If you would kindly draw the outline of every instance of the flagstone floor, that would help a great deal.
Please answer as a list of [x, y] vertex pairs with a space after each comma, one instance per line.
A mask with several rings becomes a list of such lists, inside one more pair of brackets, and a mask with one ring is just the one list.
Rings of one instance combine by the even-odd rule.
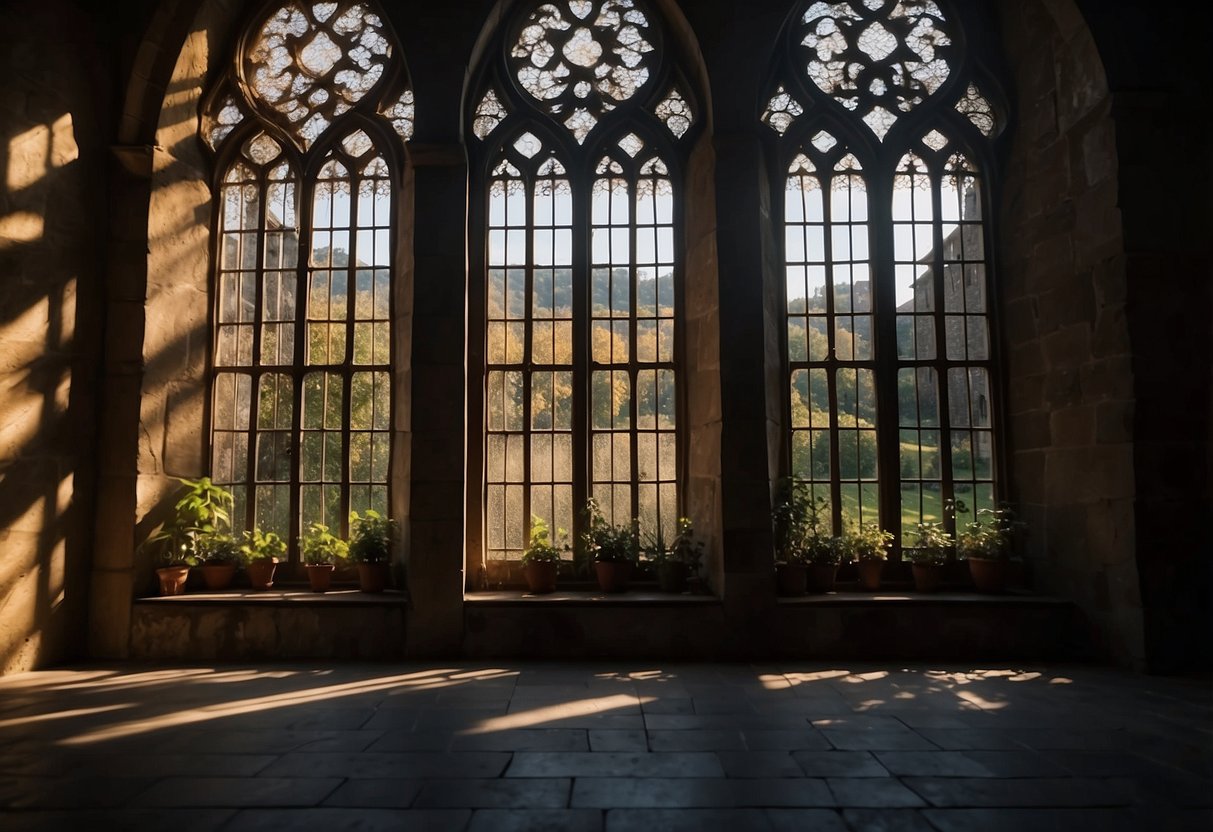
[[791, 663], [760, 665], [455, 663], [399, 665], [284, 665], [189, 667], [91, 665], [0, 677], [0, 829], [237, 830], [285, 829], [568, 830], [1020, 830], [1213, 830], [1213, 684], [1207, 679], [1145, 677], [1107, 668], [1071, 666], [966, 666]]

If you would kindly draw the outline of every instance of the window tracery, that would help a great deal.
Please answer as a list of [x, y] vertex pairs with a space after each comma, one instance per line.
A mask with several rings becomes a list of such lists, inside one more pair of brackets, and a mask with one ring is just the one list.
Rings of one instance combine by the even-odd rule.
[[660, 18], [641, 0], [555, 0], [525, 4], [498, 35], [507, 76], [487, 71], [468, 121], [485, 169], [485, 376], [472, 400], [483, 400], [485, 440], [481, 452], [483, 476], [483, 549], [491, 563], [520, 557], [531, 514], [573, 535], [579, 528], [578, 508], [592, 495], [612, 522], [630, 524], [635, 518], [644, 532], [673, 536], [679, 511], [679, 328], [676, 166], [697, 118], [683, 77], [663, 56]]
[[212, 93], [202, 118], [201, 137], [216, 154], [218, 169], [211, 442], [212, 477], [235, 493], [234, 527], [274, 530], [293, 543], [307, 523], [320, 522], [342, 532], [350, 510], [387, 510], [391, 438], [392, 296], [399, 155], [390, 147], [393, 135], [407, 141], [413, 130], [414, 99], [389, 28], [370, 2], [308, 2], [289, 0], [263, 13], [249, 28], [244, 47]]
[[964, 51], [959, 24], [946, 3], [932, 0], [845, 0], [805, 3], [786, 31], [788, 49], [760, 119], [771, 129], [786, 199], [781, 207], [785, 232], [788, 470], [827, 501], [836, 530], [845, 522], [876, 520], [898, 533], [898, 545], [909, 545], [918, 521], [945, 520], [944, 501], [960, 499], [973, 511], [993, 506], [999, 496], [994, 333], [988, 204], [982, 168], [993, 163], [988, 142], [1000, 133], [999, 109], [981, 90], [989, 87]]

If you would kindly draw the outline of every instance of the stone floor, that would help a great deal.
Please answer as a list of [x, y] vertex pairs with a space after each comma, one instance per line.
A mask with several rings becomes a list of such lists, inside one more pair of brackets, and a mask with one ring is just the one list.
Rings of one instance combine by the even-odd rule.
[[1153, 678], [1093, 667], [800, 664], [763, 665], [451, 663], [438, 664], [234, 667], [85, 666], [0, 678], [0, 829], [210, 829], [645, 830], [1051, 830], [1213, 830], [1213, 688], [1208, 680]]

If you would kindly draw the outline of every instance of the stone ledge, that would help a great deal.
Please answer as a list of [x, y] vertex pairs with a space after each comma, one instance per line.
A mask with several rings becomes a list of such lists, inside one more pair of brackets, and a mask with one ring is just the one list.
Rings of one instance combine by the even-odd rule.
[[538, 595], [521, 590], [478, 591], [464, 594], [464, 605], [480, 607], [487, 606], [531, 605], [568, 607], [591, 606], [618, 607], [659, 606], [718, 606], [722, 603], [719, 598], [709, 595], [679, 595], [641, 589], [618, 593], [606, 593], [588, 590], [559, 590], [553, 593]]
[[887, 605], [928, 606], [938, 605], [949, 606], [1001, 607], [1060, 607], [1069, 606], [1070, 602], [1060, 598], [1010, 590], [1004, 594], [987, 594], [968, 591], [919, 592], [910, 590], [902, 591], [889, 590], [880, 592], [840, 591], [796, 597], [782, 597], [778, 599], [779, 605], [842, 606], [883, 606]]
[[401, 593], [366, 594], [354, 589], [318, 593], [292, 588], [266, 591], [234, 590], [137, 599], [133, 605], [129, 655], [136, 659], [184, 661], [247, 661], [269, 659], [399, 660], [405, 657], [408, 598]]
[[262, 591], [236, 589], [217, 591], [191, 592], [175, 596], [149, 596], [135, 599], [135, 605], [146, 604], [183, 606], [300, 606], [407, 607], [409, 603], [408, 596], [402, 592], [391, 590], [380, 593], [364, 593], [356, 589], [337, 589], [319, 593], [300, 588], [287, 588]]
[[504, 657], [570, 660], [604, 658], [707, 660], [837, 659], [990, 661], [1089, 657], [1081, 615], [1071, 602], [1052, 597], [1023, 594], [988, 595], [960, 590], [926, 593], [893, 590], [880, 593], [845, 591], [782, 599], [749, 617], [737, 618], [721, 600], [708, 596], [674, 596], [636, 590], [614, 596], [572, 590], [541, 597], [506, 591], [468, 594], [465, 598], [463, 656], [476, 658]]

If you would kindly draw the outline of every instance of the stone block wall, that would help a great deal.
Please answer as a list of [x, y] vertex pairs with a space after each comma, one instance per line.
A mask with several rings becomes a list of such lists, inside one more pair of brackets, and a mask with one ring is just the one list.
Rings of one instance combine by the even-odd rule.
[[104, 201], [99, 179], [104, 166], [104, 139], [109, 97], [104, 81], [104, 48], [91, 17], [61, 1], [20, 2], [0, 6], [0, 238], [0, 673], [29, 669], [85, 654], [82, 636], [87, 605], [97, 388], [94, 379], [102, 318], [95, 314], [104, 254]]
[[[0, 97], [0, 419], [0, 670], [21, 669], [79, 653], [119, 657], [129, 651], [134, 597], [150, 587], [151, 569], [136, 547], [166, 508], [174, 476], [204, 473], [210, 200], [208, 164], [195, 137], [198, 100], [250, 4], [241, 0], [149, 0], [94, 19], [83, 0], [14, 0], [0, 9], [0, 64], [7, 80]], [[1014, 109], [1002, 179], [998, 278], [1010, 495], [1032, 527], [1026, 546], [1035, 587], [1077, 601], [1100, 651], [1129, 665], [1177, 666], [1209, 619], [1208, 576], [1213, 555], [1200, 526], [1213, 500], [1210, 236], [1208, 112], [1188, 105], [1208, 89], [1208, 72], [1193, 73], [1197, 23], [1175, 12], [1139, 26], [1127, 2], [990, 0], [1003, 40]], [[785, 0], [655, 1], [682, 39], [711, 121], [689, 164], [686, 238], [690, 512], [710, 542], [713, 587], [724, 593], [723, 619], [739, 643], [762, 638], [762, 616], [775, 606], [771, 578], [770, 489], [783, 443], [778, 302], [782, 277], [771, 219], [767, 150], [756, 122], [776, 35], [791, 7]], [[399, 270], [408, 289], [397, 294], [397, 387], [394, 513], [407, 523], [406, 559], [414, 597], [409, 650], [423, 655], [458, 649], [467, 545], [467, 384], [475, 366], [467, 347], [469, 237], [462, 90], [483, 32], [510, 4], [483, 1], [426, 8], [385, 2], [417, 87], [418, 129], [400, 211], [416, 235]], [[1173, 165], [1159, 173], [1159, 146]]]
[[1086, 611], [1097, 647], [1130, 664], [1144, 660], [1141, 636], [1141, 603], [1136, 570], [1133, 350], [1127, 323], [1124, 242], [1119, 208], [1116, 132], [1111, 116], [1112, 103], [1099, 52], [1078, 10], [1070, 0], [1041, 0], [1001, 4], [1005, 50], [1013, 59], [1016, 108], [1002, 202], [1000, 281], [1012, 498], [1030, 526], [1025, 545], [1036, 588], [1074, 599]]

